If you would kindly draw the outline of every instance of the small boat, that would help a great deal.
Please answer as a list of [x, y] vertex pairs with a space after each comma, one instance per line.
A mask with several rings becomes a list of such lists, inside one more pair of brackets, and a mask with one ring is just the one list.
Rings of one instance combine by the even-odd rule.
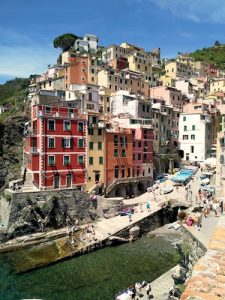
[[173, 187], [171, 186], [165, 186], [163, 189], [163, 194], [167, 194], [173, 191]]
[[201, 185], [208, 185], [210, 183], [210, 179], [208, 178], [206, 178], [201, 181]]

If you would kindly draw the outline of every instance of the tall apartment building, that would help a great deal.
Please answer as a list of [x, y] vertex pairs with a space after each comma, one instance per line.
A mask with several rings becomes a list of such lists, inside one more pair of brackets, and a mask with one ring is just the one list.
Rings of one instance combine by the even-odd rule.
[[202, 111], [201, 105], [195, 104], [192, 111], [180, 113], [179, 130], [179, 139], [180, 149], [184, 151], [184, 159], [188, 161], [197, 162], [203, 162], [206, 158], [210, 156], [210, 151], [212, 143], [212, 134], [211, 117], [209, 113], [205, 111]]
[[61, 102], [56, 100], [52, 103], [45, 102], [32, 106], [32, 111], [30, 124], [26, 131], [26, 144], [24, 152], [25, 164], [27, 172], [31, 174], [32, 180], [35, 187], [40, 190], [50, 189], [77, 188], [81, 189], [84, 185], [86, 181], [86, 116], [80, 114], [76, 108], [73, 108], [73, 102]]

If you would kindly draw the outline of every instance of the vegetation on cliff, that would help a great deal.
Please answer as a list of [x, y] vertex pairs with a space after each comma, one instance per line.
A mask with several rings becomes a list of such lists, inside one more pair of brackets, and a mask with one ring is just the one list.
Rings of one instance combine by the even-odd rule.
[[27, 101], [28, 88], [29, 84], [29, 79], [23, 78], [15, 78], [15, 79], [8, 81], [4, 84], [0, 84], [0, 105], [3, 105], [5, 107], [6, 111], [0, 115], [0, 189], [5, 187], [8, 183], [11, 180], [20, 178], [21, 174], [21, 170], [23, 147], [23, 139], [24, 123], [29, 120], [29, 101]]
[[199, 49], [192, 53], [190, 53], [190, 56], [195, 58], [197, 61], [201, 61], [209, 63], [216, 65], [219, 69], [225, 69], [225, 44], [221, 44], [217, 41], [216, 41], [214, 46], [207, 48]]

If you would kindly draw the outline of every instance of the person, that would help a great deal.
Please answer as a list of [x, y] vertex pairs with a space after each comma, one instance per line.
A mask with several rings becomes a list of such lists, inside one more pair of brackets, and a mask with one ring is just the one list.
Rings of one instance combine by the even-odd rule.
[[138, 298], [139, 297], [141, 296], [142, 288], [140, 283], [138, 281], [136, 284], [135, 282], [135, 287]]
[[220, 199], [220, 204], [221, 216], [223, 214], [224, 208], [224, 204], [222, 196]]
[[146, 204], [147, 211], [151, 211], [150, 203], [149, 200]]
[[217, 201], [214, 201], [212, 205], [213, 209], [214, 212], [216, 217], [218, 217], [218, 215], [219, 205]]
[[154, 201], [156, 201], [156, 195], [154, 191], [153, 192]]
[[129, 222], [133, 221], [132, 220], [132, 214], [131, 209], [129, 209], [128, 216]]
[[200, 207], [198, 211], [198, 212], [196, 216], [197, 216], [197, 222], [196, 226], [199, 232], [201, 227], [202, 221], [202, 212]]
[[151, 293], [151, 288], [150, 283], [148, 283], [145, 288], [147, 294], [149, 297], [150, 291]]

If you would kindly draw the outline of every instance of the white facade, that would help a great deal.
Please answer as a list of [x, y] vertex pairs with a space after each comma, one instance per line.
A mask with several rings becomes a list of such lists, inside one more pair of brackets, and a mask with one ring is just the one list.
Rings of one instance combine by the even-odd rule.
[[115, 96], [110, 97], [110, 101], [111, 113], [112, 116], [115, 116], [119, 114], [129, 114], [136, 118], [138, 117], [138, 99], [134, 96], [136, 95], [129, 95], [131, 94], [127, 91], [118, 91]]
[[175, 85], [176, 89], [181, 91], [182, 95], [186, 96], [189, 100], [193, 101], [195, 100], [195, 96], [193, 92], [192, 86], [188, 80], [177, 80], [175, 83]]
[[88, 110], [99, 112], [99, 99], [98, 86], [87, 85], [83, 85], [71, 84], [68, 91], [66, 91], [65, 100], [68, 101], [77, 100], [80, 104], [81, 113], [83, 113], [87, 111]]
[[191, 113], [189, 114], [185, 113], [181, 113], [179, 120], [179, 139], [180, 149], [184, 151], [184, 160], [188, 160], [192, 162], [198, 161], [199, 162], [203, 161], [207, 158], [209, 149], [211, 148], [212, 141], [211, 128], [211, 119], [209, 115], [205, 115], [198, 113]]
[[89, 53], [89, 52], [96, 53], [98, 49], [98, 37], [94, 35], [88, 34], [87, 34], [82, 38], [84, 39], [77, 39], [74, 44], [74, 49], [79, 52], [85, 51]]

